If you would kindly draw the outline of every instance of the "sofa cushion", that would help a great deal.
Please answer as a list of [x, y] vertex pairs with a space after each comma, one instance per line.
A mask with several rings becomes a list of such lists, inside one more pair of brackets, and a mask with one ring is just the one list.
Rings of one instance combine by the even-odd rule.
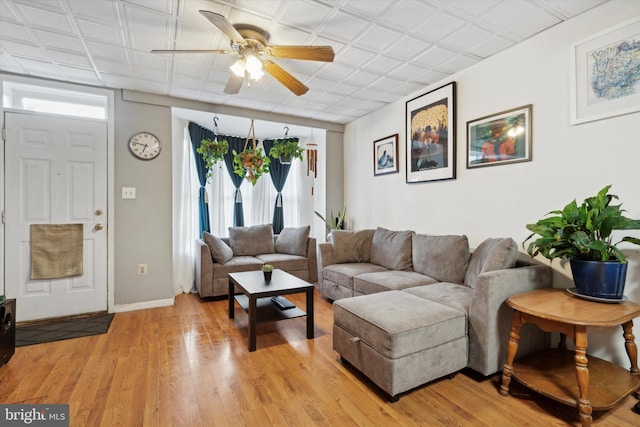
[[412, 287], [433, 284], [439, 282], [433, 278], [426, 276], [422, 274], [410, 271], [384, 270], [386, 271], [372, 272], [360, 274], [354, 277], [354, 292], [358, 295], [370, 294], [390, 290], [400, 290]]
[[386, 271], [384, 267], [378, 265], [367, 263], [344, 263], [340, 264], [335, 264], [329, 265], [323, 268], [323, 279], [330, 281], [352, 290], [353, 288], [353, 280], [354, 276], [365, 273], [377, 271]]
[[473, 251], [465, 277], [464, 284], [474, 289], [478, 277], [481, 273], [510, 268], [514, 267], [518, 256], [518, 250], [516, 242], [510, 238], [489, 238], [483, 242]]
[[412, 231], [391, 231], [378, 226], [373, 236], [371, 250], [371, 262], [391, 270], [403, 270], [407, 271], [412, 269]]
[[368, 344], [387, 358], [394, 359], [464, 337], [466, 333], [466, 320], [463, 312], [411, 295], [402, 291], [387, 291], [387, 292], [342, 299], [334, 302], [334, 323]]
[[280, 253], [302, 256], [306, 256], [307, 250], [307, 243], [310, 231], [310, 226], [308, 225], [303, 227], [287, 228], [283, 228], [275, 241], [275, 252]]
[[209, 248], [213, 261], [216, 263], [224, 264], [230, 260], [233, 256], [233, 252], [231, 248], [221, 239], [205, 231], [203, 233], [203, 240]]
[[368, 263], [370, 259], [371, 249], [371, 242], [374, 230], [361, 230], [357, 231], [335, 230], [331, 230], [331, 241], [333, 253], [333, 258], [335, 263]]
[[222, 265], [215, 265], [213, 271], [214, 279], [228, 279], [228, 273], [250, 271], [260, 270], [263, 263], [261, 260], [251, 256], [235, 256], [229, 261]]
[[465, 313], [468, 315], [474, 291], [467, 286], [448, 282], [441, 282], [431, 285], [414, 287], [403, 290], [405, 292], [456, 309]]
[[452, 235], [442, 236], [414, 234], [412, 238], [412, 259], [414, 271], [432, 277], [438, 281], [442, 281], [463, 284], [466, 272], [469, 264], [470, 256], [469, 246], [467, 236], [463, 235], [459, 236]]
[[273, 253], [269, 254], [262, 254], [254, 256], [263, 263], [272, 265], [276, 268], [287, 271], [304, 270], [309, 268], [309, 260], [308, 258], [297, 255], [278, 253]]
[[258, 225], [247, 227], [229, 227], [229, 240], [234, 256], [250, 256], [274, 252], [274, 246], [273, 229], [271, 224]]

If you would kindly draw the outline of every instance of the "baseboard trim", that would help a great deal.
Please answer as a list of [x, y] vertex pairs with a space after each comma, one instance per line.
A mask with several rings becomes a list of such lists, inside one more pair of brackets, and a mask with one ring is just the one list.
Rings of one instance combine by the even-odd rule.
[[173, 306], [176, 298], [168, 298], [170, 299], [156, 300], [136, 303], [128, 304], [119, 304], [114, 306], [111, 312], [115, 313], [133, 311], [154, 308]]

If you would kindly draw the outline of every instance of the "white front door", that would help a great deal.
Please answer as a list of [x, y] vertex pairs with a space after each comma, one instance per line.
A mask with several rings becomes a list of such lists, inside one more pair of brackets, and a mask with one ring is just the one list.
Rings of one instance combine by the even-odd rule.
[[[102, 311], [107, 309], [107, 125], [104, 121], [49, 116], [42, 114], [7, 112], [5, 116], [6, 139], [5, 144], [5, 289], [7, 298], [17, 298], [18, 321], [24, 321]], [[41, 280], [30, 280], [30, 224], [83, 224], [83, 271], [81, 276]]]

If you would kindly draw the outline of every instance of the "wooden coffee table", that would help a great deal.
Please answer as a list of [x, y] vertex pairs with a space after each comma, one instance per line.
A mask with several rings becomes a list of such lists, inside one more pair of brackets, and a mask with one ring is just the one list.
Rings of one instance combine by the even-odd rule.
[[[592, 409], [603, 410], [612, 408], [625, 397], [640, 388], [640, 373], [637, 362], [637, 348], [632, 331], [634, 317], [640, 316], [640, 305], [629, 301], [622, 303], [602, 303], [587, 301], [571, 295], [562, 289], [542, 289], [511, 296], [506, 302], [514, 311], [507, 356], [503, 372], [500, 393], [507, 396], [512, 376], [529, 388], [562, 403], [577, 407], [582, 426], [590, 426], [592, 421]], [[607, 361], [586, 354], [588, 345], [587, 335], [589, 327], [611, 327], [622, 326], [626, 350], [630, 363], [630, 369], [626, 370]], [[549, 349], [534, 353], [514, 362], [519, 340], [521, 325], [528, 322], [533, 323], [546, 332], [556, 331], [562, 333], [559, 349]], [[566, 351], [565, 340], [567, 336], [574, 342], [575, 352]]]
[[[274, 269], [271, 280], [268, 284], [264, 278], [262, 271], [252, 271], [229, 274], [229, 318], [234, 319], [234, 301], [238, 302], [241, 307], [248, 313], [249, 321], [248, 332], [249, 330], [248, 346], [249, 352], [256, 351], [256, 327], [257, 323], [263, 323], [295, 318], [307, 315], [307, 339], [314, 339], [314, 309], [313, 302], [314, 286], [280, 269]], [[296, 307], [282, 311], [273, 304], [271, 297], [281, 295], [295, 294], [297, 293], [306, 293], [306, 312]], [[243, 294], [235, 294], [236, 287]]]

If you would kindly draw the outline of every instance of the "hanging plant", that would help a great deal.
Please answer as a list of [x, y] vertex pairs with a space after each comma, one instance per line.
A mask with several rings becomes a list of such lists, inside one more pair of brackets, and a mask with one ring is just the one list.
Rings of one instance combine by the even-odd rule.
[[289, 140], [275, 140], [272, 148], [270, 149], [269, 154], [271, 157], [279, 159], [281, 163], [291, 163], [292, 158], [297, 158], [302, 161], [303, 159], [304, 148], [300, 147], [296, 139]]
[[201, 156], [205, 162], [207, 170], [207, 180], [212, 176], [212, 169], [215, 164], [224, 158], [224, 155], [228, 153], [229, 145], [226, 140], [218, 141], [217, 138], [213, 140], [207, 139], [202, 139], [200, 146], [196, 150]]
[[[233, 149], [233, 157], [234, 173], [247, 179], [254, 185], [255, 185], [259, 177], [269, 172], [270, 159], [263, 153], [262, 148], [257, 148], [257, 143], [255, 138], [254, 121], [252, 118], [248, 135], [242, 152], [238, 153]], [[252, 137], [252, 145], [248, 146], [250, 137]]]

